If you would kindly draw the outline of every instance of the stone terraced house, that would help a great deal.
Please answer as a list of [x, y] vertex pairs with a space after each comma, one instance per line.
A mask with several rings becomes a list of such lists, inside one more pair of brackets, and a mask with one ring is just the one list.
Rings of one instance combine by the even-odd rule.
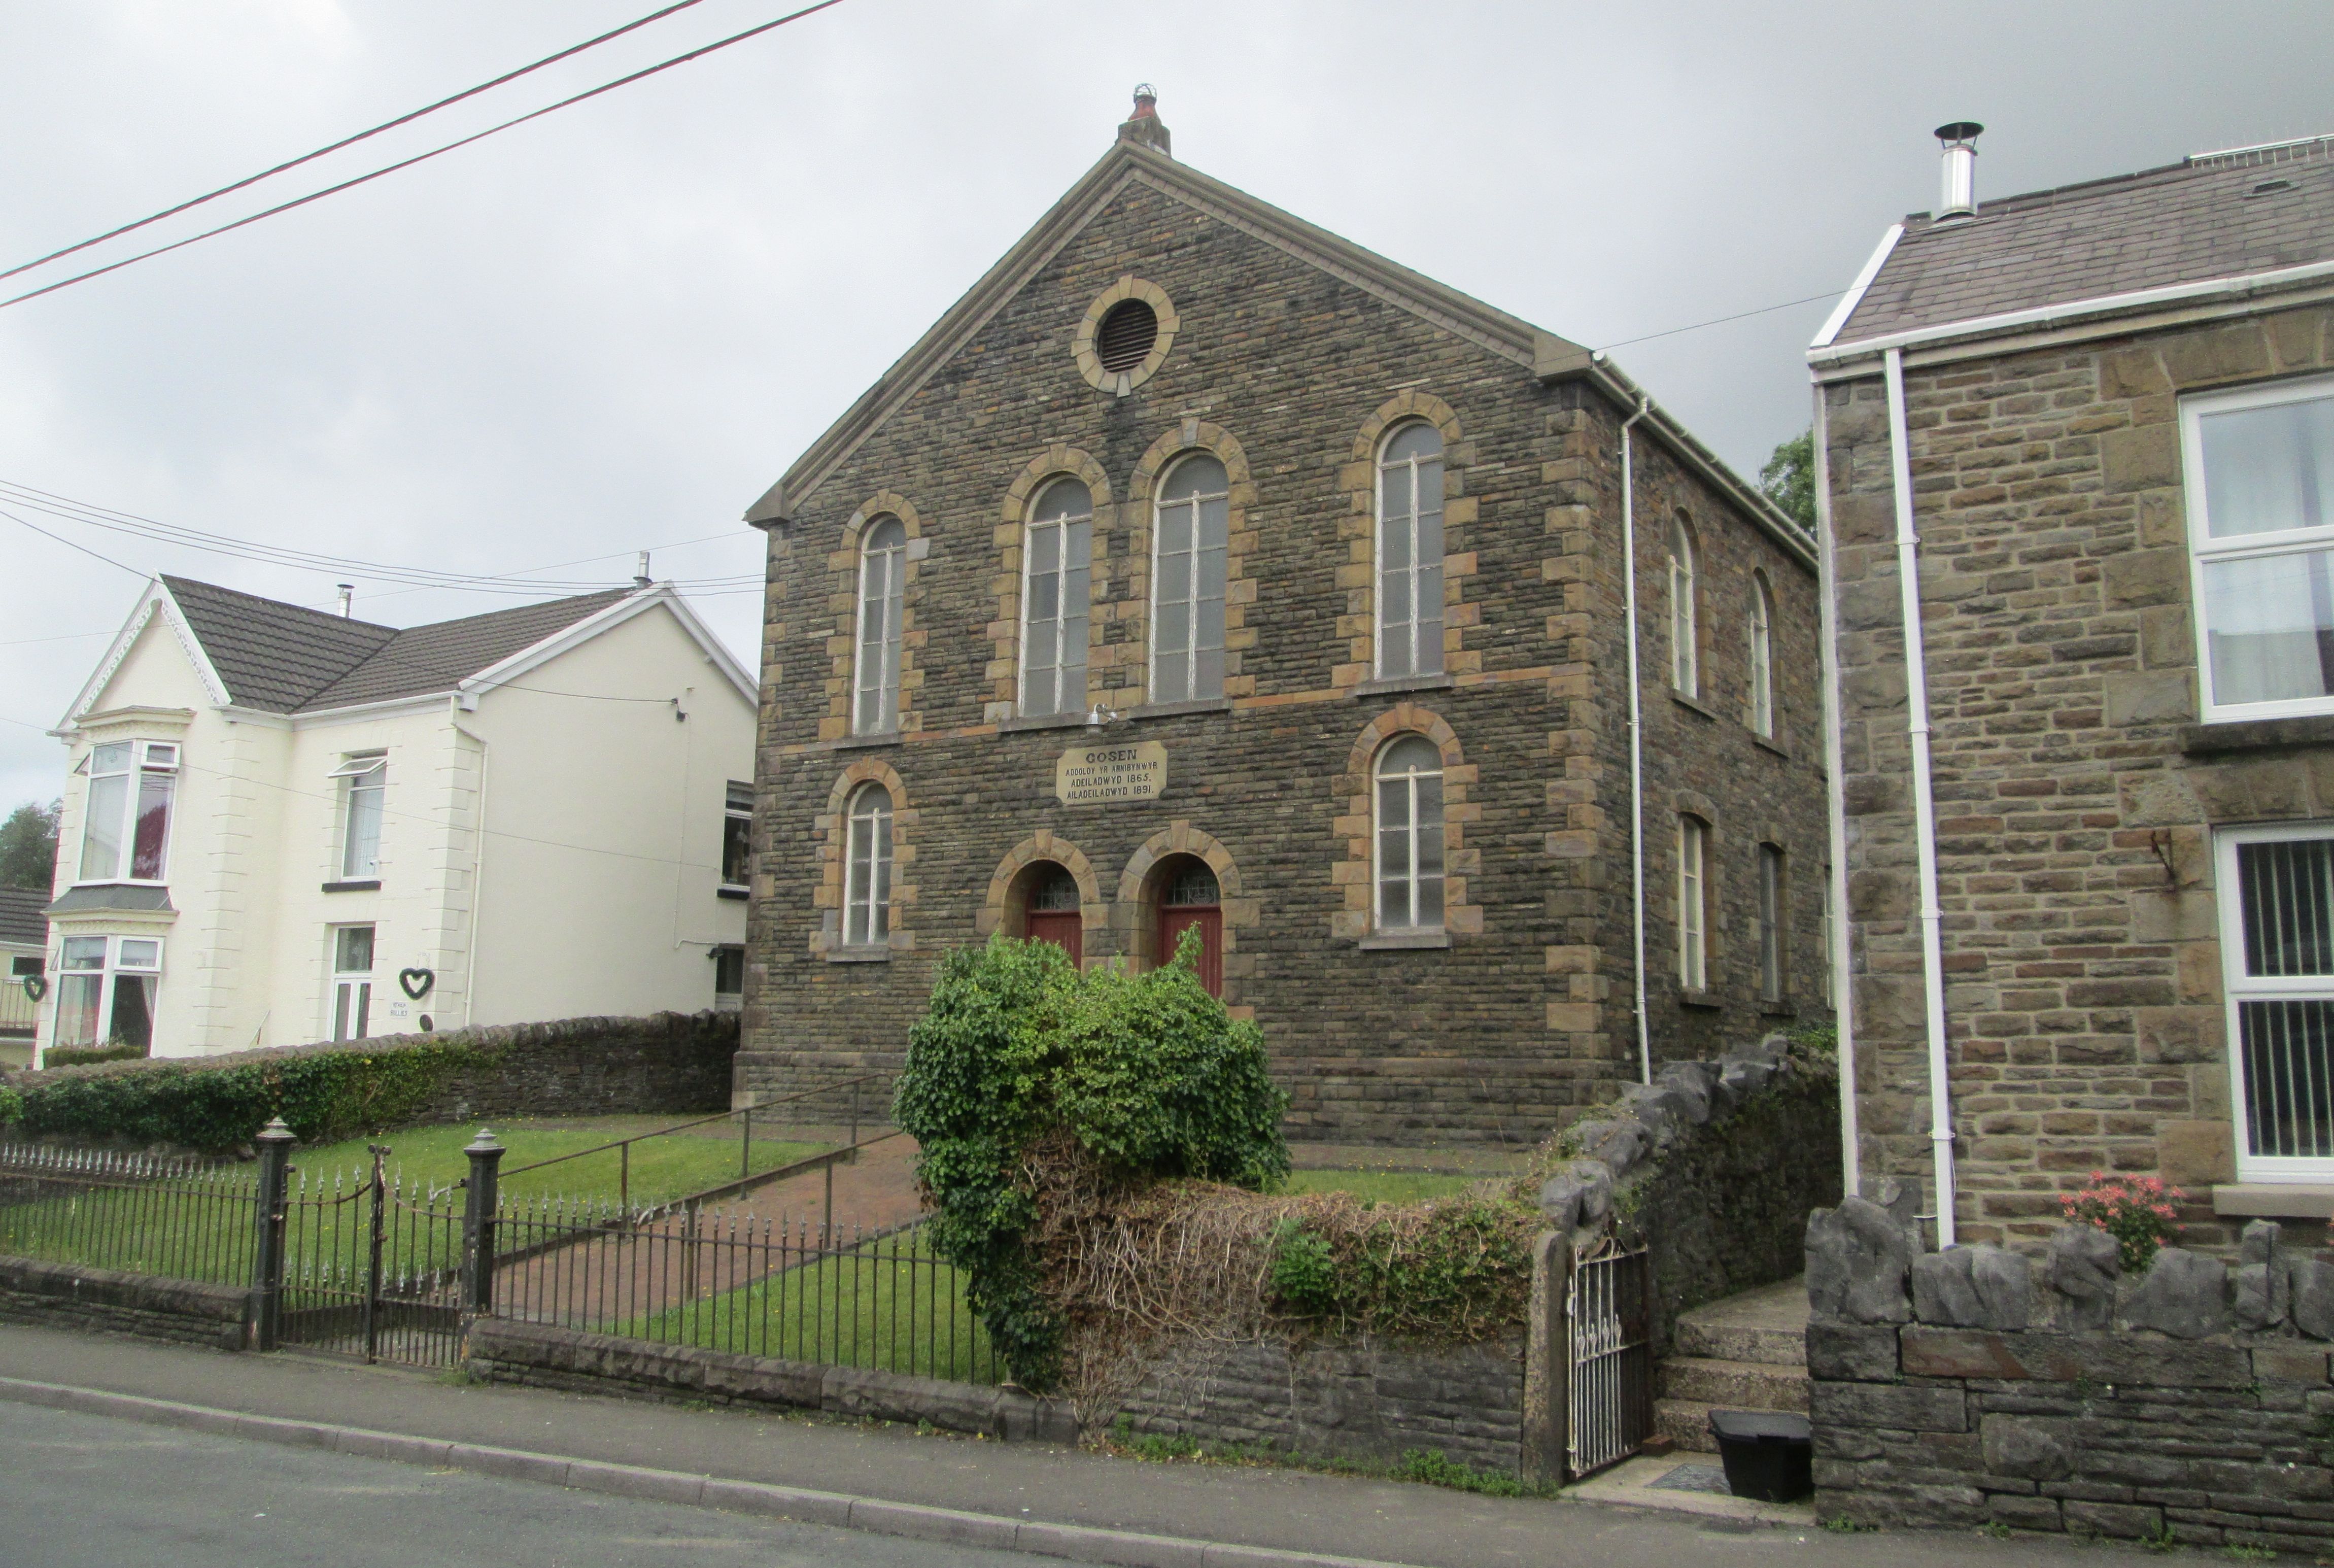
[[[1177, 162], [1147, 94], [1109, 152], [748, 511], [770, 542], [741, 1098], [898, 1065], [942, 954], [1000, 932], [1056, 941], [1085, 963], [1158, 963], [1197, 928], [1205, 982], [1262, 1026], [1300, 1138], [1336, 1142], [1529, 1139], [1670, 1056], [1699, 1057], [1827, 1006], [1819, 950], [1825, 849], [1814, 543], [1602, 357], [1373, 255]], [[1632, 822], [1632, 736], [1642, 734], [1642, 837]], [[1632, 727], [1632, 632], [1644, 721]], [[1632, 843], [1644, 846], [1639, 921]]]
[[1839, 779], [1857, 1157], [1865, 1176], [1914, 1173], [1955, 1193], [1949, 1223], [1963, 1240], [2038, 1240], [2091, 1170], [2158, 1174], [2188, 1190], [2192, 1245], [2246, 1215], [2316, 1220], [2334, 1214], [2334, 137], [2205, 154], [2127, 176], [1975, 203], [1973, 125], [1945, 126], [1947, 202], [1893, 227], [1813, 348], [1843, 747]]

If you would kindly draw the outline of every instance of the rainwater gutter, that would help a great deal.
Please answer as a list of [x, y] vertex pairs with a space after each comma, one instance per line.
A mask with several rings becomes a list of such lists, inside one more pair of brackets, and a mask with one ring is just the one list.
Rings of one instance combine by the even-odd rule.
[[1925, 663], [1902, 347], [1889, 347], [1885, 355], [1900, 598], [1903, 622], [1915, 828], [1932, 1144], [1938, 1250], [1954, 1245], [1955, 1188], [1943, 973], [1940, 900]]
[[1635, 1024], [1644, 1082], [1653, 1081], [1647, 1011], [1642, 710], [1642, 693], [1635, 518], [1632, 427], [1651, 411], [1651, 400], [1640, 392], [1635, 411], [1622, 423], [1620, 436], [1623, 542], [1630, 761]]
[[1836, 1022], [1845, 1194], [1855, 1196], [1860, 1193], [1860, 1140], [1857, 1084], [1847, 894], [1844, 758], [1837, 643], [1837, 567], [1828, 481], [1828, 406], [1821, 387], [1816, 389], [1812, 432], [1818, 549], [1818, 596], [1829, 866], [1825, 895], [1830, 905], [1828, 952], [1823, 956], [1831, 972], [1830, 994]]

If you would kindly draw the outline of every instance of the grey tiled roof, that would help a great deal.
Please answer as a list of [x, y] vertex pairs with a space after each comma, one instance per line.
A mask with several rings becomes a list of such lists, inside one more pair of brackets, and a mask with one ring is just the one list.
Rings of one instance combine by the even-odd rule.
[[2184, 283], [2198, 282], [2334, 259], [2334, 136], [2243, 152], [2194, 157], [2182, 163], [2107, 179], [1982, 203], [1974, 218], [1940, 223], [1925, 213], [1907, 218], [1904, 236], [1836, 338], [1836, 344], [1983, 316]]
[[117, 912], [175, 912], [166, 886], [107, 884], [71, 887], [44, 907], [45, 915], [96, 911]]
[[43, 911], [49, 901], [49, 894], [41, 890], [0, 887], [0, 943], [31, 945], [45, 945], [47, 932], [47, 921]]
[[613, 589], [400, 630], [171, 576], [162, 579], [236, 702], [272, 712], [308, 711], [441, 692], [622, 599], [629, 590]]

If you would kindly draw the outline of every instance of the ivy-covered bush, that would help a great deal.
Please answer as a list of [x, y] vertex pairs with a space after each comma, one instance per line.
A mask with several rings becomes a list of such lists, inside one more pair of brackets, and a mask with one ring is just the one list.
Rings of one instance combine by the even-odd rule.
[[1542, 1224], [1536, 1212], [1516, 1201], [1470, 1197], [1393, 1210], [1285, 1218], [1274, 1231], [1270, 1280], [1278, 1308], [1289, 1315], [1316, 1319], [1341, 1333], [1357, 1331], [1457, 1341], [1490, 1337], [1521, 1321], [1529, 1300], [1533, 1239]]
[[952, 953], [942, 963], [927, 1013], [911, 1031], [908, 1059], [895, 1095], [895, 1122], [920, 1141], [919, 1176], [935, 1215], [929, 1231], [935, 1251], [969, 1273], [968, 1295], [1017, 1382], [1038, 1390], [1056, 1380], [1066, 1323], [1046, 1292], [1046, 1261], [1033, 1242], [1040, 1223], [1041, 1188], [1070, 1166], [1100, 1185], [1132, 1186], [1167, 1177], [1196, 1177], [1258, 1190], [1289, 1169], [1280, 1123], [1288, 1097], [1270, 1081], [1259, 1031], [1232, 1018], [1197, 980], [1198, 934], [1191, 933], [1168, 965], [1137, 976], [1114, 967], [1080, 972], [1056, 945], [996, 937], [986, 947]]
[[478, 1063], [492, 1049], [450, 1042], [405, 1045], [385, 1050], [318, 1051], [232, 1066], [163, 1062], [65, 1076], [36, 1075], [21, 1092], [20, 1129], [26, 1134], [169, 1144], [212, 1153], [248, 1144], [270, 1118], [281, 1116], [303, 1142], [328, 1142], [405, 1123], [420, 1118], [448, 1077]]

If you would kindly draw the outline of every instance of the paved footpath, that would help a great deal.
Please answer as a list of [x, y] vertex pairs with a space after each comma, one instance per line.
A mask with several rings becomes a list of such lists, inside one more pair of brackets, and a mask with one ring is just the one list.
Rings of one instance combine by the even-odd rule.
[[[2043, 1537], [1997, 1541], [1968, 1533], [1831, 1534], [1819, 1529], [1666, 1514], [1582, 1502], [1494, 1499], [1432, 1487], [1278, 1469], [1143, 1462], [1038, 1445], [920, 1436], [911, 1430], [503, 1388], [451, 1386], [427, 1374], [292, 1355], [235, 1355], [18, 1325], [0, 1325], [0, 1379], [130, 1395], [219, 1410], [583, 1461], [580, 1466], [495, 1458], [505, 1473], [608, 1478], [588, 1462], [795, 1488], [853, 1499], [848, 1518], [876, 1531], [929, 1534], [936, 1508], [987, 1517], [956, 1538], [977, 1544], [1012, 1521], [1030, 1525], [1005, 1542], [1047, 1553], [1046, 1524], [1085, 1526], [1085, 1546], [1049, 1553], [1171, 1568], [1296, 1568], [1307, 1559], [1338, 1558], [1444, 1568], [1756, 1568], [1787, 1562], [1816, 1568], [1934, 1568], [1968, 1563], [1996, 1568], [2137, 1563], [2139, 1553]], [[0, 1384], [0, 1425], [14, 1422], [26, 1397], [47, 1398], [19, 1384]], [[1152, 1538], [1153, 1543], [1121, 1538], [1103, 1557], [1090, 1550], [1097, 1529]], [[714, 1502], [715, 1486], [690, 1491]]]

